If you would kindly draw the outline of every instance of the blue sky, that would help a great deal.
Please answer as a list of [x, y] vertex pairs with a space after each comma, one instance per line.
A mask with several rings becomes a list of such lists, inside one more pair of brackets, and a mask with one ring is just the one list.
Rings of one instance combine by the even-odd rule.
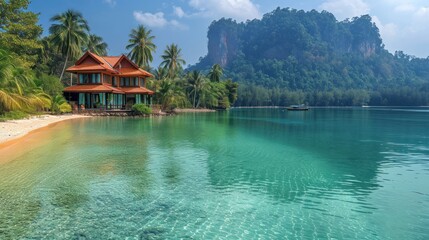
[[176, 0], [170, 1], [152, 0], [33, 0], [28, 9], [40, 13], [40, 23], [44, 29], [44, 35], [48, 35], [48, 28], [52, 23], [48, 20], [54, 15], [72, 9], [79, 11], [88, 21], [92, 32], [102, 37], [109, 46], [109, 55], [119, 55], [127, 52], [125, 48], [130, 31], [138, 25], [143, 24], [152, 29], [157, 47], [152, 66], [156, 67], [160, 62], [160, 56], [168, 44], [175, 43], [181, 47], [184, 59], [190, 64], [196, 63], [198, 59], [207, 54], [207, 30], [211, 22], [222, 17], [232, 18], [242, 22], [248, 19], [259, 18], [278, 7], [288, 7], [307, 10], [327, 10], [335, 14], [338, 20], [368, 14], [372, 16], [379, 29], [387, 49], [391, 52], [402, 50], [408, 54], [423, 57], [429, 57], [429, 2], [425, 0], [288, 0]]

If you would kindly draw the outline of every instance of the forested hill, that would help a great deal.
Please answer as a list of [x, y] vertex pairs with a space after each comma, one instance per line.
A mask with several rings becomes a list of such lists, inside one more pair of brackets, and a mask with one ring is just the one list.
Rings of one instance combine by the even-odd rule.
[[311, 105], [359, 105], [363, 104], [380, 105], [429, 105], [429, 58], [416, 58], [399, 51], [392, 54], [385, 49], [377, 27], [368, 15], [342, 21], [337, 21], [333, 14], [325, 11], [319, 12], [314, 10], [307, 12], [300, 10], [278, 8], [272, 12], [264, 15], [260, 21], [256, 19], [245, 23], [238, 23], [230, 19], [221, 19], [212, 23], [208, 32], [208, 54], [191, 68], [205, 70], [217, 63], [223, 67], [227, 76], [240, 83], [238, 105], [285, 105], [305, 102]]

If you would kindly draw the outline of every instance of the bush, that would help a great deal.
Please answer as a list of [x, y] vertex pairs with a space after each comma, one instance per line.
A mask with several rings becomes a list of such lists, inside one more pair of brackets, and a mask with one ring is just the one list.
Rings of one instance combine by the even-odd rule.
[[72, 111], [72, 107], [71, 106], [65, 99], [62, 95], [57, 95], [52, 99], [51, 110], [52, 113], [57, 114], [68, 113]]
[[135, 104], [132, 106], [132, 110], [135, 114], [140, 115], [148, 115], [152, 113], [152, 109], [148, 106], [144, 104]]
[[0, 115], [0, 122], [3, 122], [9, 120], [14, 120], [21, 119], [25, 118], [29, 116], [30, 115], [24, 112], [20, 111], [16, 110], [18, 111], [12, 111], [6, 112]]

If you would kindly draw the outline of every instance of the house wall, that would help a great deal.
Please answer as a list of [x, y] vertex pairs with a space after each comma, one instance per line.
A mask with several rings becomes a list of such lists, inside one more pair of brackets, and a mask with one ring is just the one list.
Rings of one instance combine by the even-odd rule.
[[132, 64], [127, 61], [127, 60], [124, 59], [120, 62], [121, 68], [130, 68], [135, 69], [135, 68]]
[[86, 57], [81, 63], [80, 65], [84, 64], [87, 65], [99, 65], [99, 63], [95, 61], [92, 57]]

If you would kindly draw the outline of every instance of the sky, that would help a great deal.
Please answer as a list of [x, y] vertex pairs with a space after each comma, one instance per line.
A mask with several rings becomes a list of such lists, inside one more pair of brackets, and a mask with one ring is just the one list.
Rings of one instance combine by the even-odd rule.
[[429, 56], [429, 1], [425, 0], [173, 0], [169, 1], [159, 0], [32, 0], [28, 10], [39, 13], [39, 22], [44, 29], [44, 36], [49, 34], [48, 30], [51, 24], [50, 18], [55, 15], [71, 9], [81, 12], [91, 28], [91, 32], [102, 37], [109, 47], [109, 55], [118, 55], [129, 52], [124, 48], [127, 44], [131, 30], [141, 24], [152, 30], [157, 48], [154, 57], [153, 67], [158, 66], [161, 61], [161, 56], [167, 45], [175, 42], [182, 50], [182, 54], [188, 65], [195, 64], [199, 59], [207, 54], [207, 33], [210, 23], [222, 17], [232, 18], [240, 22], [255, 18], [260, 19], [264, 14], [273, 11], [276, 7], [302, 9], [308, 11], [314, 9], [319, 11], [326, 10], [333, 13], [339, 21], [361, 15], [369, 14], [378, 27], [386, 49], [393, 53], [397, 50], [401, 50], [410, 55], [425, 58]]

